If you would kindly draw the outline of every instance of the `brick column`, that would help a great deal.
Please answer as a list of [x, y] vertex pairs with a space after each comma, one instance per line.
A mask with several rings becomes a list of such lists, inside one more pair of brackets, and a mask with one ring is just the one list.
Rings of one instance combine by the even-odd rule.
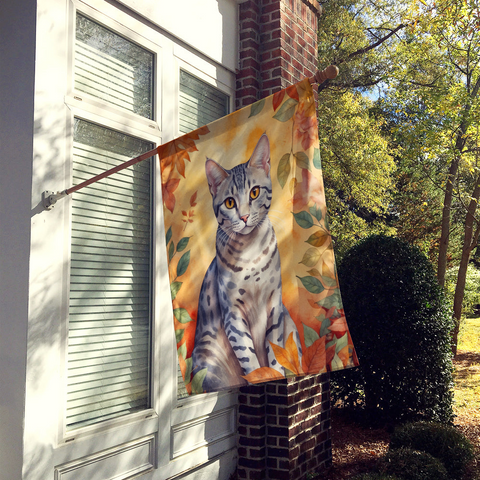
[[[241, 388], [239, 397], [238, 462], [237, 474], [239, 479], [256, 480], [276, 479], [297, 480], [305, 478], [306, 473], [318, 472], [329, 467], [332, 463], [330, 433], [330, 391], [329, 374], [324, 374], [245, 387]], [[314, 74], [317, 69], [317, 26], [321, 8], [317, 0], [246, 0], [239, 5], [239, 33], [240, 37], [239, 68], [237, 73], [236, 106], [241, 108], [292, 84]]]

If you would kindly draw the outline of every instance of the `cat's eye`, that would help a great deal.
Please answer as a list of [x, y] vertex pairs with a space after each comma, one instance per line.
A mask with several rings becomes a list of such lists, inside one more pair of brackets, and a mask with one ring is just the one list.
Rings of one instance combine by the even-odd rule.
[[231, 197], [230, 197], [226, 199], [224, 203], [227, 208], [230, 209], [234, 208], [235, 206], [235, 200]]
[[252, 188], [250, 192], [250, 197], [251, 199], [255, 199], [259, 196], [260, 190], [261, 189], [257, 186], [256, 186]]

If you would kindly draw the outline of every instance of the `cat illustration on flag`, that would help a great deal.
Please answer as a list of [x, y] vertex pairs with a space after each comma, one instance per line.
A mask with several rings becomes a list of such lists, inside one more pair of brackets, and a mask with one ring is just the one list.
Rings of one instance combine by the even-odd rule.
[[272, 198], [270, 147], [268, 138], [264, 133], [259, 140], [250, 159], [244, 163], [240, 163], [230, 170], [225, 169], [212, 159], [207, 159], [205, 165], [206, 175], [213, 202], [213, 209], [218, 225], [216, 237], [216, 254], [205, 275], [199, 296], [197, 322], [192, 360], [193, 375], [206, 368], [203, 391], [211, 391], [247, 383], [245, 377], [264, 366], [276, 370], [281, 376], [285, 375], [284, 367], [276, 360], [274, 346], [283, 347], [289, 337], [293, 338], [301, 355], [300, 340], [296, 326], [282, 301], [282, 286], [280, 258], [275, 232], [268, 216]]

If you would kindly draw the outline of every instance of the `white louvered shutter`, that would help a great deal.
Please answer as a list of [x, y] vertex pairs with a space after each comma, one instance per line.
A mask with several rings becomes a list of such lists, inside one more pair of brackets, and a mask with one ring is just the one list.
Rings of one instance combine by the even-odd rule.
[[[196, 129], [224, 116], [229, 113], [229, 98], [226, 94], [214, 87], [200, 80], [183, 70], [180, 70], [179, 122], [179, 131], [184, 134]], [[179, 399], [188, 396], [183, 380], [180, 368], [178, 365], [178, 388], [177, 393]]]
[[[144, 409], [149, 407], [151, 306], [151, 160], [146, 160], [83, 189], [72, 196], [72, 226], [68, 354], [67, 428], [75, 428]], [[75, 185], [152, 148], [151, 143], [81, 120], [75, 119], [73, 178]]]

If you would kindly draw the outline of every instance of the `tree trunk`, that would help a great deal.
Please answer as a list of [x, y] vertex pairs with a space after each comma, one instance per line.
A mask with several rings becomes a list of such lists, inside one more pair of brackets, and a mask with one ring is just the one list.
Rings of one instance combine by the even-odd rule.
[[454, 182], [457, 174], [460, 157], [456, 156], [449, 167], [448, 176], [446, 184], [442, 216], [441, 233], [437, 270], [437, 279], [441, 287], [444, 287], [445, 283], [445, 278], [447, 263], [447, 255], [449, 242], [451, 206], [453, 197]]
[[[480, 194], [480, 177], [476, 180], [476, 185], [469, 204], [466, 215], [464, 236], [461, 259], [458, 274], [454, 297], [453, 317], [454, 321], [454, 327], [452, 333], [452, 351], [455, 356], [457, 352], [458, 338], [465, 288], [467, 271], [470, 257], [472, 250], [476, 247], [480, 231], [480, 223], [475, 218], [475, 214]], [[475, 223], [477, 224], [475, 234], [473, 230]]]

